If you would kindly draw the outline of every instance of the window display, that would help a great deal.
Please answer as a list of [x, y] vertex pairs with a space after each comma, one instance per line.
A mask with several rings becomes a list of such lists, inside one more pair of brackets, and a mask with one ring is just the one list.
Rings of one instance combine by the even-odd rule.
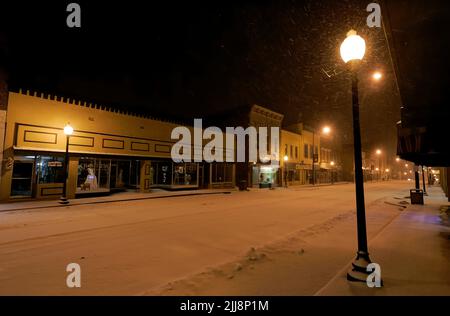
[[139, 176], [140, 160], [105, 159], [84, 157], [83, 157], [79, 161], [78, 170], [77, 193], [101, 192], [110, 191], [111, 189], [122, 190], [129, 188], [136, 188], [139, 183]]
[[92, 158], [80, 158], [78, 168], [78, 172], [77, 191], [80, 193], [95, 192], [109, 190], [109, 176], [110, 164], [108, 160], [103, 160]]
[[64, 179], [64, 158], [55, 156], [37, 156], [36, 161], [36, 172], [38, 184], [57, 183], [63, 183]]

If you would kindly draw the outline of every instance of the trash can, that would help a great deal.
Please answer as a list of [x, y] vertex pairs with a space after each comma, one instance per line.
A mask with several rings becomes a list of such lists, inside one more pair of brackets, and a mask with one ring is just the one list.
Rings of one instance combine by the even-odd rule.
[[418, 204], [423, 205], [424, 203], [424, 195], [423, 190], [413, 189], [411, 189], [410, 192], [411, 204]]
[[239, 180], [238, 186], [240, 191], [243, 191], [247, 189], [247, 181], [245, 180], [241, 180], [240, 182]]

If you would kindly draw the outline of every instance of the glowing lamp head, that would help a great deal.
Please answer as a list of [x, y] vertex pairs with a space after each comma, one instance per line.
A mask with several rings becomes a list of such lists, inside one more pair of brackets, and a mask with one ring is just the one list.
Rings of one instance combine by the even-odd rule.
[[283, 157], [284, 161], [288, 161], [288, 156], [286, 155]]
[[372, 76], [372, 77], [375, 81], [379, 81], [382, 77], [382, 73], [380, 72], [375, 72]]
[[397, 157], [396, 160], [396, 162], [399, 162], [400, 160], [401, 159]]
[[380, 149], [377, 149], [376, 152], [377, 155], [381, 155], [381, 153], [382, 153]]
[[335, 164], [334, 160], [333, 162], [332, 160], [330, 163], [331, 166], [334, 166]]
[[379, 168], [374, 169], [377, 171], [379, 171]]
[[388, 172], [391, 170], [387, 169], [384, 171], [388, 173]]
[[73, 127], [69, 124], [67, 124], [64, 128], [64, 134], [68, 136], [69, 136], [73, 134]]
[[331, 130], [332, 129], [328, 126], [324, 126], [322, 130], [323, 134], [327, 135], [330, 134]]
[[350, 30], [347, 34], [346, 38], [343, 42], [340, 47], [340, 53], [341, 57], [345, 63], [354, 60], [362, 60], [364, 56], [366, 47], [364, 39], [358, 35], [355, 30]]

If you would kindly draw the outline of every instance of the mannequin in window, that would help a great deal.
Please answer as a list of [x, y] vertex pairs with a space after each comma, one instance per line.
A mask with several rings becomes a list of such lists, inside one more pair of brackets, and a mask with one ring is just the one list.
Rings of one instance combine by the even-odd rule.
[[95, 190], [98, 188], [97, 182], [97, 178], [95, 175], [93, 168], [88, 168], [88, 174], [85, 181], [85, 187], [89, 189], [90, 191]]

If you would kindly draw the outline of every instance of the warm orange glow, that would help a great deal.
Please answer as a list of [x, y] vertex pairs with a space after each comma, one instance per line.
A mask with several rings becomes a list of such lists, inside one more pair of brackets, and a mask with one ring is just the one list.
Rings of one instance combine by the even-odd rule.
[[324, 126], [322, 130], [323, 134], [327, 135], [331, 132], [331, 128], [328, 126]]
[[71, 125], [69, 124], [67, 124], [64, 128], [64, 134], [69, 136], [73, 134], [73, 129]]
[[372, 76], [372, 77], [375, 81], [379, 81], [382, 77], [382, 73], [377, 71], [378, 72], [375, 72]]
[[350, 30], [347, 34], [346, 38], [341, 45], [340, 50], [341, 57], [344, 61], [346, 63], [353, 60], [362, 60], [364, 56], [366, 47], [364, 39], [359, 36], [354, 30]]

